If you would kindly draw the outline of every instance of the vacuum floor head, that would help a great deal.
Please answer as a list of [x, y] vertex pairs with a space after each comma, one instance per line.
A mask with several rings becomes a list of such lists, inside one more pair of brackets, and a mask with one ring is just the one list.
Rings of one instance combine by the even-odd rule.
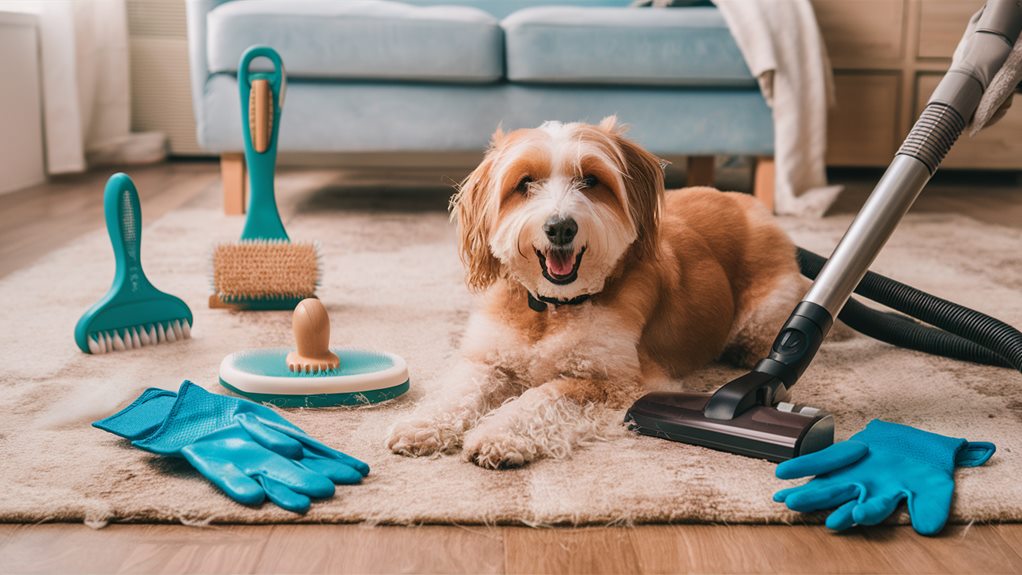
[[716, 419], [705, 416], [704, 410], [712, 395], [696, 393], [656, 392], [643, 396], [627, 411], [626, 422], [632, 429], [642, 434], [778, 462], [817, 451], [833, 444], [834, 426], [833, 416], [814, 408], [797, 406], [787, 403], [779, 403], [776, 407], [759, 405], [751, 407], [729, 419]]

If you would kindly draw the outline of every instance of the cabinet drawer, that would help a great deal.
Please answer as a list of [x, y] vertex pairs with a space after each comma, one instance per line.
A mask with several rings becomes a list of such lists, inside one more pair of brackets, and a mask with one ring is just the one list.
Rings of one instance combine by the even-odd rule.
[[837, 105], [828, 115], [828, 149], [827, 160], [829, 165], [846, 166], [875, 166], [886, 165], [891, 159], [896, 149], [897, 123], [897, 113], [899, 98], [899, 75], [894, 73], [882, 74], [868, 74], [836, 73], [835, 80]]
[[817, 21], [832, 61], [839, 67], [846, 67], [858, 64], [874, 66], [885, 60], [896, 60], [902, 56], [902, 32], [904, 16], [904, 3], [900, 0], [812, 0]]
[[[961, 168], [1022, 169], [1022, 111], [1022, 102], [1016, 101], [1004, 117], [996, 124], [973, 137], [963, 134], [949, 153], [942, 165], [946, 167]], [[939, 74], [924, 74], [917, 77], [917, 83], [915, 113], [917, 118], [943, 75]]]
[[984, 0], [927, 0], [919, 3], [919, 28], [917, 54], [918, 58], [935, 58], [950, 59], [972, 15], [983, 6]]

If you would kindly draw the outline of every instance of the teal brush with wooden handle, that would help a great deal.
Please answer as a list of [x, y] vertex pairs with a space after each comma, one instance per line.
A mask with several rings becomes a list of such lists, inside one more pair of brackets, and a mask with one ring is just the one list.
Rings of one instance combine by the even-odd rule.
[[[216, 246], [213, 256], [213, 294], [210, 298], [210, 307], [227, 307], [243, 309], [292, 309], [303, 299], [314, 296], [319, 280], [318, 248], [312, 243], [292, 243], [282, 223], [275, 200], [274, 179], [281, 111], [286, 85], [286, 79], [280, 55], [269, 46], [253, 46], [244, 53], [239, 64], [238, 79], [241, 102], [243, 139], [248, 170], [250, 195], [245, 225], [239, 242]], [[273, 67], [271, 72], [250, 72], [251, 61], [260, 57], [269, 59]]]
[[189, 338], [193, 319], [191, 311], [181, 299], [158, 290], [148, 280], [143, 270], [140, 257], [141, 237], [141, 215], [139, 198], [135, 185], [126, 174], [118, 173], [109, 178], [104, 193], [105, 218], [114, 253], [116, 268], [113, 283], [107, 294], [81, 317], [75, 328], [75, 341], [83, 352], [95, 354], [130, 349]]

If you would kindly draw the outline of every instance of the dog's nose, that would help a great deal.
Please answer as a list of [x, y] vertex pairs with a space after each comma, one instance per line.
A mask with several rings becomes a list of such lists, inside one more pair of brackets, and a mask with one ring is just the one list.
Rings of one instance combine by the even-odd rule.
[[553, 216], [544, 223], [544, 231], [551, 244], [555, 246], [563, 246], [571, 243], [578, 231], [578, 226], [574, 219], [569, 217], [565, 218], [558, 216]]

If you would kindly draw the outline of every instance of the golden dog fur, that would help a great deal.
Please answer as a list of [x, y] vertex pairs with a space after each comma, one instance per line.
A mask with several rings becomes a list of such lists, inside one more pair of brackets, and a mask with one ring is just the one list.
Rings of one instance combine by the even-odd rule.
[[[461, 451], [466, 459], [489, 469], [520, 465], [541, 457], [566, 457], [582, 443], [600, 437], [628, 405], [649, 389], [662, 387], [719, 357], [744, 366], [765, 356], [775, 333], [804, 293], [805, 283], [799, 276], [793, 243], [752, 196], [701, 187], [665, 192], [661, 161], [625, 137], [613, 116], [596, 125], [550, 123], [506, 134], [498, 129], [483, 163], [466, 179], [451, 205], [460, 230], [460, 248], [469, 286], [483, 293], [462, 344], [462, 358], [439, 394], [426, 398], [410, 417], [393, 425], [386, 443], [393, 452], [413, 456]], [[577, 275], [567, 283], [550, 280], [545, 259], [553, 249], [542, 228], [552, 215], [577, 221], [578, 232], [570, 248]], [[550, 305], [541, 313], [529, 309], [528, 294], [550, 301], [567, 301], [585, 295], [589, 299], [576, 305]]]

